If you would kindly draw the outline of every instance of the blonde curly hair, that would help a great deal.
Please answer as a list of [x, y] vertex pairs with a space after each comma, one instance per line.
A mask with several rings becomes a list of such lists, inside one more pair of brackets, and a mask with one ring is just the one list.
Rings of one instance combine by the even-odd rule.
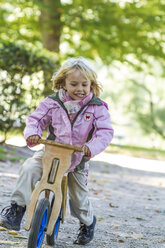
[[102, 89], [101, 86], [97, 80], [97, 75], [95, 71], [93, 70], [89, 64], [89, 62], [83, 57], [79, 57], [75, 58], [71, 58], [65, 61], [58, 71], [52, 76], [53, 85], [52, 89], [55, 91], [57, 91], [61, 88], [65, 86], [65, 80], [68, 74], [69, 74], [75, 71], [75, 70], [79, 70], [91, 83], [91, 88], [96, 96], [99, 96]]

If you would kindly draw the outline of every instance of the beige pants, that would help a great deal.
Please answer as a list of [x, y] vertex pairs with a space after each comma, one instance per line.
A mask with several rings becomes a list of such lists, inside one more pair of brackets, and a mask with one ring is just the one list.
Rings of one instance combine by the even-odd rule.
[[[93, 221], [93, 210], [90, 202], [88, 198], [88, 188], [86, 184], [87, 179], [84, 171], [79, 171], [77, 172], [72, 172], [68, 174], [69, 201], [71, 213], [73, 216], [78, 218], [83, 224], [90, 225]], [[41, 179], [42, 173], [42, 159], [44, 152], [42, 151], [37, 151], [33, 156], [33, 157], [26, 160], [20, 169], [19, 176], [16, 186], [13, 193], [11, 197], [11, 202], [15, 202], [19, 205], [24, 206], [24, 205], [28, 206], [32, 192], [34, 189], [36, 183]]]

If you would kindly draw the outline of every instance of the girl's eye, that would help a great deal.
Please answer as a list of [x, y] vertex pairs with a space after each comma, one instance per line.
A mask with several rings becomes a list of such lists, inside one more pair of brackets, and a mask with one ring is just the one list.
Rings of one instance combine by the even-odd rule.
[[77, 85], [75, 84], [71, 84], [71, 86], [75, 87]]

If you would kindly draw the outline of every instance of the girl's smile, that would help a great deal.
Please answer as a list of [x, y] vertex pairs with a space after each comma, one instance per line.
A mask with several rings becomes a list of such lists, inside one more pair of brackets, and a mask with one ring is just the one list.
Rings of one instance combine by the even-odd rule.
[[70, 97], [74, 100], [83, 100], [90, 92], [91, 88], [91, 84], [90, 80], [85, 77], [80, 70], [76, 69], [76, 70], [68, 74], [65, 80], [65, 84], [64, 89], [67, 90], [68, 93]]

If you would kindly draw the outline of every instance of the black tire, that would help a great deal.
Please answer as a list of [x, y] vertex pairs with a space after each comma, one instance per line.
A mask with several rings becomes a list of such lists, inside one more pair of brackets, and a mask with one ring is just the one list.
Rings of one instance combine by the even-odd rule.
[[[55, 244], [57, 239], [60, 226], [61, 218], [61, 210], [60, 213], [56, 222], [54, 226], [54, 228], [52, 234], [53, 235], [46, 235], [47, 244], [51, 246], [54, 246], [55, 248]], [[53, 207], [54, 199], [54, 195], [51, 203], [51, 208]], [[51, 211], [50, 212], [51, 214]]]
[[44, 198], [39, 201], [33, 216], [32, 222], [29, 235], [28, 242], [28, 248], [40, 248], [42, 244], [45, 234], [46, 229], [48, 222], [49, 216], [50, 204], [48, 199]]

